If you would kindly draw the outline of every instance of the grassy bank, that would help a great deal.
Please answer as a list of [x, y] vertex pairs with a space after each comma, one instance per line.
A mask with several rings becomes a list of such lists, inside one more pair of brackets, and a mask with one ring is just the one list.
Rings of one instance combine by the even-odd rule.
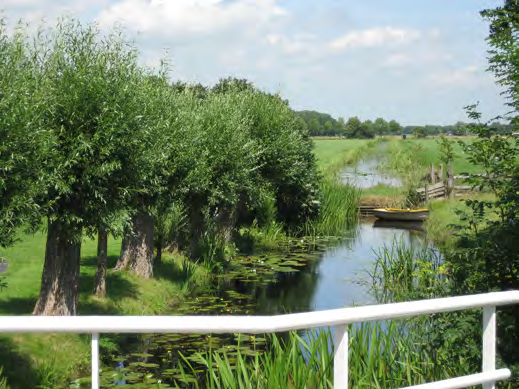
[[[183, 257], [164, 255], [162, 264], [156, 266], [156, 277], [151, 280], [143, 280], [126, 272], [107, 273], [107, 299], [98, 299], [92, 295], [96, 262], [96, 242], [85, 238], [82, 245], [82, 254], [80, 277], [80, 292], [79, 315], [97, 314], [130, 315], [153, 315], [162, 313], [166, 307], [183, 298], [189, 291], [186, 287], [186, 277], [191, 277], [182, 268]], [[47, 388], [64, 387], [69, 378], [88, 375], [90, 360], [90, 337], [81, 335], [30, 334], [0, 335], [0, 359], [4, 368], [3, 375], [7, 378], [11, 388]], [[45, 246], [45, 236], [41, 233], [31, 236], [21, 236], [22, 241], [9, 249], [0, 250], [0, 257], [7, 258], [9, 265], [5, 273], [8, 287], [0, 291], [0, 315], [30, 315], [39, 293]], [[108, 248], [109, 269], [113, 267], [119, 255], [120, 242], [110, 238]], [[191, 281], [193, 286], [203, 287], [206, 280], [206, 270], [198, 265]]]
[[317, 158], [318, 166], [323, 174], [327, 176], [332, 176], [348, 165], [353, 165], [360, 159], [368, 155], [374, 151], [375, 147], [380, 141], [379, 139], [373, 140], [349, 139], [314, 139], [315, 148], [314, 152]]
[[[318, 161], [318, 165], [325, 176], [332, 177], [344, 167], [358, 162], [361, 157], [371, 155], [375, 152], [380, 153], [386, 158], [381, 168], [401, 178], [403, 182], [403, 187], [393, 187], [385, 185], [380, 185], [362, 190], [359, 200], [364, 204], [370, 204], [395, 207], [405, 206], [406, 198], [409, 192], [422, 185], [421, 179], [427, 174], [432, 163], [437, 166], [441, 161], [441, 154], [438, 144], [439, 137], [421, 139], [412, 137], [404, 140], [399, 137], [388, 137], [383, 139], [371, 140], [327, 139], [318, 139], [314, 140], [316, 146], [315, 151]], [[463, 224], [457, 211], [468, 210], [462, 199], [489, 199], [489, 194], [469, 193], [460, 198], [430, 201], [426, 206], [431, 211], [429, 220], [425, 224], [430, 239], [440, 243], [451, 244], [457, 239], [455, 226]], [[481, 169], [471, 164], [466, 157], [457, 139], [449, 138], [453, 144], [454, 159], [452, 163], [455, 175], [464, 173], [473, 174], [481, 173]], [[387, 141], [387, 146], [382, 150], [375, 148], [382, 141]], [[337, 197], [348, 197], [337, 192]], [[463, 138], [465, 142], [470, 142], [470, 138]]]

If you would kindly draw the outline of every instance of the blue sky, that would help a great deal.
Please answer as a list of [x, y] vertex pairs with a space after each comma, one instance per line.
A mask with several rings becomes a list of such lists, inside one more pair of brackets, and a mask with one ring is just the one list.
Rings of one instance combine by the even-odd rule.
[[478, 102], [486, 117], [492, 117], [505, 112], [504, 102], [492, 75], [485, 71], [487, 64], [485, 39], [488, 27], [478, 14], [480, 10], [501, 5], [498, 0], [195, 0], [14, 0], [1, 0], [0, 5], [10, 22], [22, 18], [34, 26], [44, 17], [50, 25], [61, 14], [71, 14], [86, 22], [96, 21], [106, 31], [116, 22], [125, 25], [128, 35], [137, 42], [144, 63], [155, 67], [166, 54], [173, 64], [171, 79], [212, 84], [222, 77], [234, 76], [247, 78], [264, 90], [281, 93], [295, 109], [312, 109], [330, 113], [334, 116], [395, 119], [403, 124], [447, 124], [466, 119], [463, 107]]

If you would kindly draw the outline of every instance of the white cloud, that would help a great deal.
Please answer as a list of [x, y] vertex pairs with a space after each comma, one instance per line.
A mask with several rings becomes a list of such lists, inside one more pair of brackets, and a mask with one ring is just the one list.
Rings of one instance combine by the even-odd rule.
[[370, 48], [380, 46], [397, 45], [407, 43], [416, 40], [421, 37], [421, 33], [418, 30], [389, 27], [381, 27], [369, 29], [352, 31], [344, 35], [329, 42], [327, 47], [332, 51], [343, 51], [348, 49], [361, 48]]
[[292, 36], [283, 35], [276, 33], [272, 33], [274, 34], [269, 34], [265, 37], [265, 41], [269, 44], [276, 47], [280, 48], [284, 53], [289, 54], [294, 54], [298, 53], [307, 52], [312, 49], [312, 48], [315, 43], [315, 39], [316, 37], [312, 34], [296, 34]]
[[394, 53], [385, 58], [382, 63], [382, 66], [387, 67], [400, 67], [408, 64], [413, 61], [412, 60], [411, 56], [409, 54], [405, 53]]
[[286, 12], [273, 0], [239, 1], [208, 0], [119, 0], [118, 2], [103, 10], [97, 18], [101, 25], [109, 27], [115, 23], [120, 21], [127, 29], [170, 37], [181, 34], [210, 34], [229, 29], [235, 30], [239, 35], [251, 28], [270, 23]]
[[478, 71], [479, 69], [475, 66], [471, 65], [463, 68], [457, 69], [453, 71], [444, 71], [432, 74], [427, 77], [427, 81], [433, 85], [442, 86], [458, 86], [472, 84], [478, 81]]

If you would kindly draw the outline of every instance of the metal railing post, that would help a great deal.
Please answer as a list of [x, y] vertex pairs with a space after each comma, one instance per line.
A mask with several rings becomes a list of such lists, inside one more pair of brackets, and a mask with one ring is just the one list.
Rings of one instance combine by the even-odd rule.
[[[496, 367], [496, 307], [494, 306], [483, 307], [483, 352], [482, 371], [485, 372], [495, 371]], [[495, 389], [495, 382], [490, 383], [483, 384], [483, 389]]]
[[99, 389], [99, 333], [92, 333], [91, 348], [91, 389]]
[[348, 389], [349, 371], [349, 344], [348, 325], [335, 325], [334, 344], [334, 389]]

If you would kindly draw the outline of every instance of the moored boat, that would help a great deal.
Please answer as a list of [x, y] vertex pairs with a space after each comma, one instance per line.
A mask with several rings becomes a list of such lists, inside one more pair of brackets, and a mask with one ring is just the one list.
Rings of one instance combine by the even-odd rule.
[[373, 209], [373, 215], [378, 218], [384, 220], [414, 221], [426, 220], [429, 214], [429, 209], [419, 209], [413, 210], [405, 209], [383, 208]]

